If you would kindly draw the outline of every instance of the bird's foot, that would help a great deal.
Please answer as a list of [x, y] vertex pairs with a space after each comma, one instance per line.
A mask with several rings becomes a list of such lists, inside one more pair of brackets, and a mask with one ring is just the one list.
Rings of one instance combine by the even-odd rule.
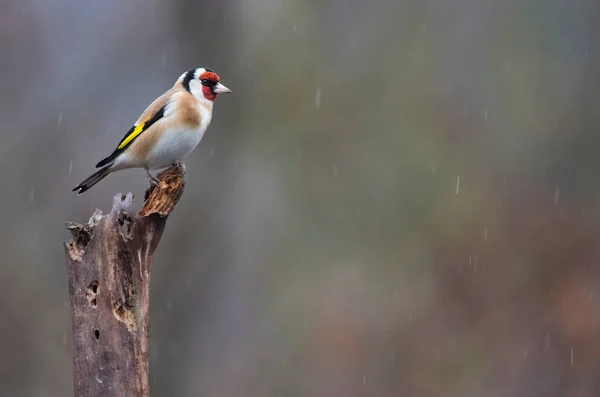
[[178, 161], [174, 164], [182, 170], [182, 176], [185, 175], [186, 171], [186, 167], [184, 163], [180, 161]]
[[156, 186], [160, 186], [160, 180], [151, 174], [148, 168], [145, 168], [146, 173], [150, 184]]

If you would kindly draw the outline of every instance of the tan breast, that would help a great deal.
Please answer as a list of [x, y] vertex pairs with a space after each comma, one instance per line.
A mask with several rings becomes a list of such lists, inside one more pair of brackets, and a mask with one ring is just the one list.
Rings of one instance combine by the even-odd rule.
[[[135, 139], [128, 148], [127, 152], [133, 161], [137, 163], [143, 163], [162, 136], [170, 133], [179, 134], [183, 131], [188, 131], [191, 133], [203, 127], [203, 117], [199, 107], [203, 109], [202, 113], [206, 114], [210, 116], [212, 109], [196, 100], [191, 94], [184, 90], [183, 92], [174, 88], [155, 100], [148, 108], [137, 122], [143, 122], [146, 118], [150, 117], [163, 106], [168, 105], [164, 117], [155, 123]], [[169, 105], [169, 98], [172, 99]]]

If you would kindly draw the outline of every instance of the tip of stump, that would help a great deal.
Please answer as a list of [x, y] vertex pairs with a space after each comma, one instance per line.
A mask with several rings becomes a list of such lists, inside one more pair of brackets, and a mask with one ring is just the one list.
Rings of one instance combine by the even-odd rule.
[[183, 178], [184, 174], [184, 170], [179, 164], [175, 164], [159, 173], [156, 178], [160, 181], [159, 185], [152, 185], [146, 190], [144, 198], [144, 204], [142, 208], [138, 213], [138, 217], [145, 217], [154, 214], [161, 216], [168, 216], [174, 210], [175, 206], [183, 193], [185, 183]]

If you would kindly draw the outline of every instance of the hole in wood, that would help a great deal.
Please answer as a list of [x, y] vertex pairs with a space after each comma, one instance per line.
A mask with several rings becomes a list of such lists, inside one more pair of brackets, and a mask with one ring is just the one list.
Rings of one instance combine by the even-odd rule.
[[97, 328], [94, 332], [94, 336], [96, 340], [98, 340], [100, 336], [100, 333], [98, 329]]
[[97, 298], [96, 298], [98, 291], [98, 280], [94, 280], [87, 286], [86, 297], [90, 305], [91, 306], [95, 308], [97, 305]]
[[123, 213], [119, 218], [118, 221], [120, 227], [120, 231], [121, 235], [125, 238], [128, 239], [132, 237], [133, 221], [130, 217]]

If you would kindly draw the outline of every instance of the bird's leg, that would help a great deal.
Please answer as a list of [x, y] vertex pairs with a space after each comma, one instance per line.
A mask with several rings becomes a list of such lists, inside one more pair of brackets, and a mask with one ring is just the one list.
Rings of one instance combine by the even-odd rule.
[[174, 164], [177, 166], [181, 168], [182, 172], [182, 176], [185, 175], [186, 171], [186, 167], [184, 163], [180, 161], [178, 161]]
[[152, 185], [159, 186], [160, 184], [160, 180], [151, 174], [148, 168], [146, 167], [145, 166], [145, 171], [146, 171], [149, 182]]

